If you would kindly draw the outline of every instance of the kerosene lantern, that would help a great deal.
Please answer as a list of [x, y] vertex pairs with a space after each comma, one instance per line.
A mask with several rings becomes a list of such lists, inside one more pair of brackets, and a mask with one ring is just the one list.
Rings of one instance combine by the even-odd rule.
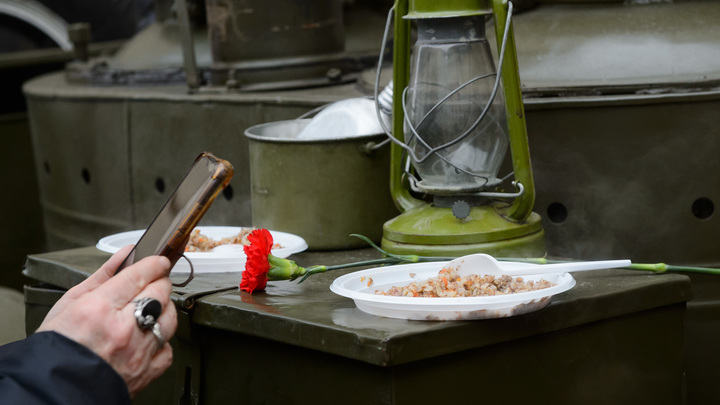
[[[508, 257], [536, 257], [545, 255], [544, 235], [539, 214], [532, 212], [535, 197], [514, 39], [511, 23], [512, 4], [502, 0], [395, 0], [393, 74], [391, 193], [402, 214], [384, 224], [382, 246], [390, 253], [432, 256], [456, 256], [479, 252]], [[490, 17], [494, 17], [498, 59], [496, 64], [484, 31]], [[499, 177], [499, 172], [509, 148], [513, 167], [506, 176]], [[416, 25], [417, 39], [412, 49], [412, 59], [409, 64], [411, 21]]]

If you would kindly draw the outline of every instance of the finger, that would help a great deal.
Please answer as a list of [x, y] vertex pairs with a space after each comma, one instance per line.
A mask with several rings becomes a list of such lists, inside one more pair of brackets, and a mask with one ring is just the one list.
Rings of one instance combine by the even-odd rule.
[[165, 276], [152, 281], [140, 291], [134, 299], [148, 297], [157, 299], [163, 304], [163, 308], [167, 305], [171, 303], [170, 299], [170, 295], [172, 292], [172, 283], [169, 277]]
[[157, 351], [151, 360], [149, 370], [152, 373], [157, 373], [157, 377], [161, 374], [172, 364], [173, 356], [173, 351], [171, 346], [169, 343], [165, 343], [161, 349]]
[[159, 377], [171, 366], [173, 359], [173, 353], [172, 348], [169, 343], [165, 343], [161, 349], [155, 352], [149, 362], [148, 367], [141, 377], [127, 385], [129, 389], [132, 397], [144, 388], [151, 382]]
[[134, 245], [129, 245], [122, 247], [119, 251], [112, 255], [110, 259], [103, 264], [93, 275], [99, 278], [103, 278], [106, 280], [112, 277], [116, 272], [118, 268], [127, 257], [130, 252], [134, 247]]
[[[172, 338], [177, 327], [177, 316], [175, 306], [169, 299], [170, 285], [169, 281], [166, 277], [162, 279], [154, 282], [145, 289], [131, 302], [125, 307], [120, 315], [122, 319], [133, 320], [130, 331], [132, 335], [128, 337], [129, 346], [134, 348], [132, 352], [134, 356], [139, 356], [144, 359], [142, 362], [146, 364], [143, 368], [145, 369], [153, 356], [163, 347], [166, 342]], [[153, 298], [158, 300], [162, 306], [161, 312], [155, 321], [155, 326], [146, 329], [140, 326], [136, 317], [137, 301], [142, 298]], [[159, 290], [166, 290], [165, 295]], [[159, 335], [156, 335], [157, 329], [159, 329]]]
[[[147, 365], [143, 374], [153, 374], [153, 380], [158, 374], [154, 374], [152, 370], [158, 370], [157, 372], [161, 373], [170, 365], [161, 360], [167, 355], [170, 348], [168, 341], [173, 337], [177, 327], [177, 314], [175, 306], [171, 301], [167, 306], [164, 306], [160, 315], [154, 328], [147, 330], [136, 328], [142, 342], [137, 348], [142, 354], [144, 361]], [[155, 297], [157, 293], [152, 289], [161, 282], [157, 281], [152, 284], [141, 293], [137, 298], [149, 296]], [[156, 335], [155, 327], [160, 329], [160, 336]]]
[[174, 335], [176, 331], [178, 322], [177, 317], [177, 311], [175, 306], [171, 301], [163, 310], [158, 320], [165, 341], [169, 341]]
[[[127, 353], [122, 364], [122, 369], [125, 373], [120, 372], [126, 382], [132, 397], [133, 396], [166, 371], [170, 366], [172, 362], [172, 349], [169, 343], [164, 342], [162, 346], [158, 348], [158, 341], [151, 331], [142, 330], [137, 327], [132, 352]], [[129, 364], [135, 364], [135, 366], [129, 366]]]
[[175, 305], [170, 298], [170, 294], [172, 290], [172, 286], [169, 278], [165, 277], [148, 285], [135, 299], [149, 297], [157, 299], [162, 304], [162, 310], [157, 322], [160, 326], [163, 337], [165, 341], [171, 340], [177, 328], [177, 313]]
[[117, 268], [128, 254], [132, 248], [132, 244], [124, 247], [114, 254], [96, 271], [85, 280], [79, 284], [68, 290], [64, 296], [69, 299], [73, 299], [93, 290], [109, 279]]
[[94, 273], [83, 282], [77, 286], [83, 286], [85, 291], [91, 291], [98, 287], [113, 276], [118, 268], [122, 263], [130, 252], [134, 245], [126, 245], [114, 254]]
[[98, 287], [96, 291], [106, 296], [115, 307], [119, 309], [125, 306], [132, 300], [151, 283], [168, 275], [170, 268], [170, 263], [167, 258], [160, 256], [150, 256], [128, 267]]
[[161, 336], [159, 337], [155, 334], [154, 329], [146, 330], [141, 331], [145, 334], [144, 340], [145, 340], [143, 351], [147, 354], [148, 359], [152, 358], [156, 353], [164, 348], [172, 338], [177, 328], [177, 319], [174, 306], [170, 306], [167, 311], [164, 311], [157, 322], [160, 330]]

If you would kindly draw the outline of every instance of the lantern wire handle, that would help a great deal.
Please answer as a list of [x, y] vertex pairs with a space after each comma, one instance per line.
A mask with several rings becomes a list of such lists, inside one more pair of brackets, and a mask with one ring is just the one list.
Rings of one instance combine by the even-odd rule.
[[[396, 6], [390, 8], [386, 22], [376, 74], [374, 90], [376, 112], [383, 129], [390, 140], [399, 146], [417, 163], [422, 163], [434, 154], [449, 165], [464, 173], [472, 176], [486, 178], [472, 173], [449, 162], [447, 158], [438, 153], [440, 151], [456, 144], [461, 141], [476, 129], [489, 110], [499, 88], [502, 69], [513, 9], [513, 3], [508, 1], [508, 10], [505, 29], [503, 35], [498, 64], [497, 73], [492, 73], [474, 78], [461, 85], [436, 103], [418, 122], [417, 127], [421, 125], [427, 117], [443, 104], [447, 100], [461, 90], [476, 81], [492, 76], [496, 76], [494, 85], [488, 101], [481, 113], [469, 129], [451, 141], [433, 148], [428, 145], [417, 132], [406, 113], [404, 115], [405, 122], [412, 133], [410, 140], [414, 137], [428, 150], [423, 158], [418, 158], [414, 151], [406, 144], [397, 139], [385, 125], [382, 118], [381, 106], [378, 102], [379, 86], [384, 53], [389, 31], [390, 23]], [[404, 113], [407, 110], [405, 102], [408, 88], [404, 88], [402, 97], [403, 103], [402, 108]], [[520, 195], [523, 189], [521, 184], [519, 188]], [[519, 193], [507, 195], [514, 196]]]
[[[379, 100], [379, 85], [381, 76], [381, 72], [384, 58], [385, 49], [389, 34], [389, 30], [393, 15], [396, 7], [393, 5], [388, 12], [387, 18], [383, 35], [376, 73], [374, 88], [374, 94], [376, 113], [379, 121], [383, 129], [388, 137], [396, 141], [390, 130], [386, 126], [382, 116], [381, 107]], [[403, 146], [401, 142], [397, 141], [399, 146]], [[391, 111], [390, 106], [386, 106]], [[393, 83], [390, 80], [390, 85]]]
[[[488, 102], [479, 116], [470, 128], [453, 140], [442, 145], [432, 148], [425, 142], [410, 121], [406, 113], [405, 120], [413, 135], [409, 138], [417, 137], [418, 141], [424, 146], [429, 149], [423, 158], [419, 158], [411, 151], [411, 155], [417, 163], [422, 163], [434, 154], [451, 166], [469, 175], [473, 175], [473, 173], [461, 168], [447, 160], [448, 159], [438, 153], [440, 151], [456, 144], [461, 141], [476, 129], [489, 110], [489, 108], [496, 95], [500, 76], [496, 74], [489, 74], [484, 76], [475, 78], [460, 86], [441, 100], [432, 108], [428, 112], [418, 123], [418, 128], [426, 118], [445, 101], [450, 97], [470, 84], [480, 79], [488, 77], [492, 75], [496, 75], [495, 85]], [[408, 88], [403, 90], [403, 111], [407, 110], [405, 102]], [[503, 66], [500, 62], [499, 67]]]
[[[483, 76], [476, 77], [461, 85], [440, 100], [420, 119], [414, 128], [406, 113], [405, 116], [405, 121], [412, 132], [425, 147], [429, 150], [424, 158], [417, 160], [418, 163], [422, 163], [432, 154], [458, 143], [475, 130], [487, 113], [497, 93], [500, 81], [500, 76], [496, 73], [490, 73]], [[440, 146], [433, 148], [426, 143], [416, 131], [416, 128], [421, 126], [426, 119], [445, 102], [451, 97], [466, 87], [475, 82], [491, 76], [496, 76], [495, 84], [489, 98], [488, 102], [479, 116], [470, 128], [453, 140]], [[407, 110], [405, 102], [408, 88], [405, 88], [403, 92], [403, 111]], [[500, 62], [499, 67], [502, 67], [502, 62]]]

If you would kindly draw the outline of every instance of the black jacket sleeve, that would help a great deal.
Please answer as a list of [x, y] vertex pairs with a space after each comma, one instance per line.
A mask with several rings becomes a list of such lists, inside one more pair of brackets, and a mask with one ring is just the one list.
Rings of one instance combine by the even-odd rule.
[[25, 339], [0, 347], [0, 403], [29, 405], [36, 404], [101, 404], [105, 405], [130, 404], [129, 392], [123, 379], [108, 363], [86, 347], [55, 332], [40, 332], [32, 335]]

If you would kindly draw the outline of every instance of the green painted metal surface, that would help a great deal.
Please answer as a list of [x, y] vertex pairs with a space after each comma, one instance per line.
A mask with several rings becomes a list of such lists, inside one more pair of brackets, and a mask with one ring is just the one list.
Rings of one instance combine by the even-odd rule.
[[[656, 89], [655, 94], [664, 94], [679, 88], [695, 92], [714, 87], [720, 77], [720, 51], [717, 45], [720, 34], [720, 3], [716, 1], [643, 2], [613, 2], [575, 2], [571, 3], [539, 2], [535, 8], [514, 14], [513, 18], [523, 89], [526, 97], [536, 95], [542, 97], [553, 95], [563, 97], [641, 93], [652, 94], [649, 89]], [[488, 38], [494, 35], [488, 29]]]
[[442, 1], [430, 0], [409, 0], [408, 14], [403, 18], [413, 19], [426, 18], [438, 18], [479, 15], [488, 14], [492, 13], [490, 1], [486, 0], [446, 0]]
[[523, 223], [512, 222], [497, 212], [493, 206], [480, 206], [472, 207], [467, 218], [459, 219], [454, 216], [451, 208], [442, 208], [426, 204], [407, 211], [385, 223], [383, 230], [382, 246], [386, 251], [398, 254], [414, 254], [428, 256], [458, 256], [481, 252], [503, 257], [541, 257], [545, 255], [546, 249], [540, 216], [534, 213]]
[[543, 230], [537, 232], [509, 239], [505, 239], [497, 241], [455, 244], [441, 244], [403, 243], [388, 239], [382, 239], [382, 248], [386, 251], [396, 254], [403, 254], [423, 256], [454, 257], [482, 252], [495, 256], [504, 257], [538, 257], [545, 253], [545, 235]]
[[[408, 87], [410, 71], [410, 59], [409, 48], [411, 28], [410, 22], [402, 18], [408, 11], [408, 2], [401, 0], [395, 0], [394, 29], [394, 38], [392, 70], [393, 89], [403, 89]], [[407, 182], [403, 180], [403, 173], [402, 168], [404, 164], [403, 149], [393, 144], [391, 148], [390, 179], [390, 190], [396, 205], [401, 212], [419, 205], [423, 203], [410, 194]], [[404, 117], [401, 92], [393, 91], [392, 117]], [[391, 134], [400, 142], [404, 141], [404, 129], [403, 120], [393, 119]]]
[[345, 50], [345, 28], [343, 22], [343, 3], [332, 0], [303, 0], [281, 1], [270, 7], [265, 7], [262, 0], [206, 0], [208, 30], [214, 63], [242, 62], [285, 58], [285, 64], [292, 58], [338, 54]]
[[508, 4], [506, 0], [493, 0], [492, 4], [498, 52], [502, 47], [502, 39], [506, 29], [508, 33], [505, 45], [506, 49], [502, 65], [501, 76], [505, 98], [510, 148], [514, 177], [524, 188], [523, 194], [512, 201], [512, 205], [503, 214], [512, 221], [523, 222], [531, 215], [535, 200], [535, 186], [530, 159], [530, 154], [521, 87], [514, 32], [512, 21], [507, 28]]
[[372, 150], [385, 139], [385, 135], [373, 135], [357, 137], [347, 137], [325, 140], [300, 140], [296, 137], [311, 120], [305, 119], [267, 123], [249, 128], [244, 132], [248, 139], [252, 205], [252, 226], [301, 235], [307, 242], [310, 250], [326, 250], [365, 247], [367, 243], [349, 234], [361, 234], [379, 244], [382, 234], [382, 224], [397, 214], [389, 190], [389, 145]]
[[422, 237], [422, 243], [435, 245], [444, 244], [494, 242], [506, 239], [514, 238], [541, 231], [542, 229], [539, 215], [535, 214], [526, 222], [521, 224], [509, 221], [497, 212], [495, 207], [489, 205], [472, 207], [467, 218], [459, 219], [454, 216], [451, 208], [435, 207], [429, 203], [408, 211], [403, 215], [386, 222], [385, 238], [400, 242], [410, 243]]
[[[484, 321], [442, 322], [405, 321], [368, 315], [358, 310], [353, 301], [333, 294], [328, 288], [333, 279], [349, 270], [315, 275], [302, 284], [284, 281], [270, 282], [267, 291], [253, 295], [238, 291], [239, 273], [199, 274], [186, 288], [176, 289], [173, 298], [179, 309], [179, 329], [172, 343], [175, 350], [175, 365], [135, 401], [139, 403], [176, 403], [184, 394], [202, 403], [295, 404], [406, 404], [447, 399], [447, 389], [427, 389], [452, 377], [453, 384], [477, 388], [452, 390], [454, 399], [474, 402], [481, 391], [483, 398], [508, 402], [507, 395], [512, 394], [511, 403], [591, 403], [635, 404], [649, 401], [656, 404], [675, 404], [683, 401], [683, 325], [685, 304], [691, 294], [688, 278], [673, 274], [659, 275], [618, 270], [577, 273], [577, 287], [553, 298], [553, 302], [543, 310], [522, 316]], [[92, 272], [109, 256], [90, 247], [29, 256], [25, 273], [32, 279], [50, 281], [67, 289]], [[377, 252], [371, 249], [331, 252], [305, 252], [291, 257], [302, 265], [343, 263], [377, 257]], [[527, 389], [515, 392], [520, 377]]]

